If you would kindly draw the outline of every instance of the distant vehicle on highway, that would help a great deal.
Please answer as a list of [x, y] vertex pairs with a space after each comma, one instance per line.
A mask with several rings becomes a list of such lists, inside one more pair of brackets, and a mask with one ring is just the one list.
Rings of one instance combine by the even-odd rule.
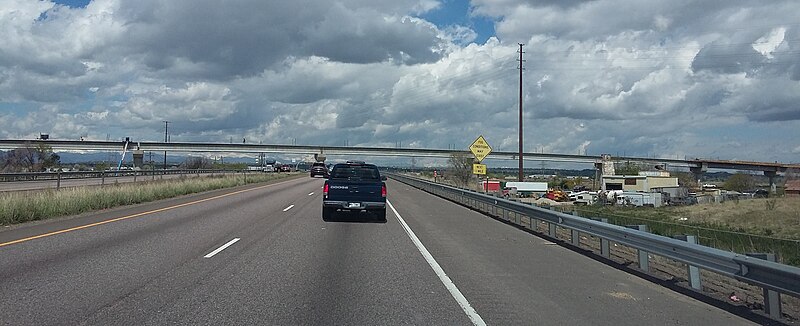
[[376, 165], [357, 162], [335, 164], [323, 187], [323, 203], [322, 216], [324, 221], [329, 221], [337, 211], [350, 212], [366, 212], [373, 213], [379, 222], [386, 222], [386, 202], [387, 190], [385, 182], [386, 178], [380, 174]]
[[324, 178], [328, 178], [329, 176], [329, 171], [327, 167], [324, 163], [325, 162], [314, 162], [310, 170], [310, 175], [311, 177], [315, 177], [319, 176]]
[[752, 190], [752, 194], [753, 198], [768, 198], [769, 196], [769, 191], [768, 191], [764, 189], [758, 189], [753, 191]]
[[311, 163], [301, 161], [296, 164], [295, 165], [294, 170], [297, 171], [309, 171], [311, 166]]
[[292, 171], [292, 167], [289, 165], [283, 164], [285, 165], [281, 165], [280, 170], [280, 172], [290, 172]]

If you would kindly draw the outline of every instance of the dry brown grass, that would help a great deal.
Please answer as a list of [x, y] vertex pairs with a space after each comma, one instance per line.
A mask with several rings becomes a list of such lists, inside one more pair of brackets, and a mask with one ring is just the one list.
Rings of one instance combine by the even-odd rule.
[[732, 228], [739, 229], [743, 232], [762, 234], [780, 238], [795, 239], [800, 239], [800, 198], [794, 197], [787, 197], [783, 198], [765, 198], [734, 201], [728, 201], [721, 203], [714, 203], [672, 208], [675, 214], [674, 218], [678, 220], [683, 217], [687, 218], [689, 223], [717, 224], [725, 225]]
[[101, 187], [83, 187], [67, 188], [60, 190], [48, 190], [36, 192], [9, 192], [0, 194], [0, 225], [8, 225], [62, 216], [73, 215], [113, 207], [147, 202], [194, 193], [286, 178], [292, 177], [298, 174], [256, 174], [246, 177], [239, 175], [233, 175], [208, 177], [169, 179], [161, 181], [112, 185]]

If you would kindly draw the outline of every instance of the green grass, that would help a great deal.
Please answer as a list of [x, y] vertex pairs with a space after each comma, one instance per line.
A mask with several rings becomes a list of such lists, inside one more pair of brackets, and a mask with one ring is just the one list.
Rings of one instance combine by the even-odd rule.
[[141, 183], [130, 183], [97, 187], [82, 187], [26, 193], [14, 192], [0, 194], [0, 224], [9, 225], [63, 216], [73, 215], [120, 206], [154, 201], [194, 193], [286, 178], [297, 175], [298, 174], [249, 174], [245, 179], [241, 174], [233, 176], [221, 176], [175, 179]]

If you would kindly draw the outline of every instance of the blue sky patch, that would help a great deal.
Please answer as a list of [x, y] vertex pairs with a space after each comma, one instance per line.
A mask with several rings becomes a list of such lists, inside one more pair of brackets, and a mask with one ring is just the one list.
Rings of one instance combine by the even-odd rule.
[[29, 112], [38, 109], [39, 106], [33, 103], [29, 102], [4, 102], [0, 101], [0, 112], [14, 114], [12, 115], [23, 117]]
[[431, 11], [422, 15], [421, 18], [428, 20], [441, 28], [453, 25], [460, 25], [468, 27], [477, 33], [476, 43], [483, 44], [490, 37], [495, 36], [494, 21], [481, 16], [470, 16], [470, 0], [443, 0], [442, 5], [439, 9]]
[[83, 8], [87, 6], [89, 4], [90, 0], [53, 0], [52, 2], [59, 4], [65, 5], [74, 8]]

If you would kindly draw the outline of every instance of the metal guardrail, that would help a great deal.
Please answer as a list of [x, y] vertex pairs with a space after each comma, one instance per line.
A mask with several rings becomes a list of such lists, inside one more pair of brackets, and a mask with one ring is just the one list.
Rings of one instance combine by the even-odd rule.
[[572, 237], [579, 236], [580, 232], [592, 235], [606, 241], [614, 242], [701, 268], [748, 283], [796, 297], [800, 297], [800, 268], [696, 244], [590, 219], [553, 211], [464, 189], [457, 188], [399, 174], [388, 174], [392, 178], [435, 195], [459, 202], [470, 202], [483, 205], [487, 210], [500, 208], [507, 212], [511, 212], [549, 223], [552, 237], [557, 226], [573, 230]]

